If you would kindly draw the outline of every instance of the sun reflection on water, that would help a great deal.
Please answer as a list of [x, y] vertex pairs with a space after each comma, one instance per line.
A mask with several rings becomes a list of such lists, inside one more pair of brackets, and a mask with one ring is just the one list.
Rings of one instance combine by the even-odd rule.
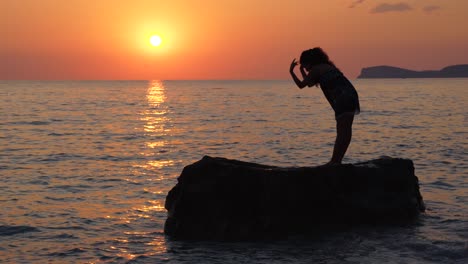
[[[167, 175], [165, 168], [174, 165], [175, 161], [170, 156], [170, 146], [172, 130], [169, 109], [166, 99], [166, 89], [162, 81], [151, 81], [147, 87], [146, 96], [146, 100], [147, 104], [141, 112], [139, 118], [144, 124], [138, 128], [144, 135], [145, 140], [141, 146], [139, 155], [145, 158], [133, 164], [133, 175], [137, 176], [136, 179], [127, 179], [127, 181], [137, 184], [146, 183], [144, 190], [145, 195], [133, 204], [127, 214], [119, 218], [119, 221], [126, 225], [134, 223], [148, 222], [153, 222], [156, 215], [161, 215], [165, 214], [164, 200], [160, 199], [165, 192], [160, 189], [161, 184], [153, 185], [152, 182], [159, 182], [166, 179]], [[149, 256], [166, 252], [166, 242], [163, 236], [160, 236], [160, 231], [153, 229], [147, 230], [142, 230], [124, 231], [124, 236], [116, 243], [119, 245], [116, 249], [118, 256], [130, 261], [143, 256]], [[133, 248], [135, 241], [140, 241], [151, 247], [150, 251], [142, 252]], [[149, 192], [150, 196], [146, 196]]]
[[153, 254], [159, 254], [167, 252], [167, 248], [166, 241], [164, 238], [165, 237], [158, 237], [147, 243], [146, 245], [152, 246], [153, 252]]
[[148, 140], [145, 143], [146, 150], [140, 153], [142, 156], [149, 157], [153, 157], [153, 159], [143, 164], [134, 165], [138, 168], [151, 171], [157, 170], [174, 164], [173, 160], [164, 155], [168, 151], [163, 148], [167, 147], [168, 137], [171, 131], [170, 125], [170, 120], [168, 116], [168, 107], [166, 103], [166, 93], [164, 83], [158, 80], [150, 81], [147, 91], [146, 97], [148, 104], [148, 108], [141, 113], [141, 120], [145, 122], [143, 129]]
[[[166, 102], [165, 88], [162, 81], [151, 81], [147, 91], [147, 95], [146, 95], [149, 107], [145, 110], [141, 119], [141, 120], [145, 121], [144, 131], [153, 135], [162, 136], [167, 134], [170, 130], [166, 126], [168, 120], [167, 116], [168, 112], [167, 107], [164, 103]], [[148, 143], [150, 144], [154, 143], [153, 141]]]
[[158, 80], [154, 80], [152, 81], [151, 81], [147, 91], [147, 96], [148, 102], [151, 107], [156, 107], [160, 106], [160, 104], [164, 103], [166, 99], [165, 93], [165, 89], [162, 81]]

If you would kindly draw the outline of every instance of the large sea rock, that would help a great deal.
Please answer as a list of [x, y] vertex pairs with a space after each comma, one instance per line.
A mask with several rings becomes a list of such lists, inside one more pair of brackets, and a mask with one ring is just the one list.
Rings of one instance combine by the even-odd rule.
[[407, 159], [391, 158], [382, 158], [361, 163], [332, 166], [282, 168], [226, 159], [205, 156], [203, 159], [185, 167], [176, 184], [168, 194], [165, 204], [168, 214], [164, 230], [166, 234], [176, 239], [205, 239], [238, 240], [272, 238], [278, 238], [297, 233], [304, 234], [320, 231], [348, 228], [358, 225], [393, 224], [410, 223], [424, 210], [424, 204], [419, 189], [418, 178], [415, 176], [413, 162]]

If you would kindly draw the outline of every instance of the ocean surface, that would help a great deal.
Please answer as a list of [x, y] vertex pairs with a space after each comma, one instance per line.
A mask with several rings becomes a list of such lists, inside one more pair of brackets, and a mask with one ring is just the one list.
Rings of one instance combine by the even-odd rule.
[[292, 237], [279, 241], [245, 242], [174, 241], [164, 235], [163, 227], [167, 212], [164, 208], [165, 195], [175, 185], [182, 168], [208, 155], [278, 166], [314, 166], [324, 164], [330, 159], [335, 137], [334, 113], [318, 88], [298, 89], [289, 81], [0, 81], [0, 263], [346, 263], [468, 263], [468, 79], [396, 79], [352, 80], [359, 92], [362, 112], [355, 120], [352, 141], [344, 162], [351, 163], [387, 156], [413, 159], [427, 210], [414, 225], [393, 227], [364, 227], [311, 237]]

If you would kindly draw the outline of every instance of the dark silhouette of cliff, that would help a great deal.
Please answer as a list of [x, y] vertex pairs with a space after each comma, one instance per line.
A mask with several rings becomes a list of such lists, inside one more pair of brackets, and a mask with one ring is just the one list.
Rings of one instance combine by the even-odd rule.
[[457, 65], [449, 66], [437, 71], [417, 71], [400, 68], [396, 67], [388, 66], [379, 66], [364, 68], [361, 70], [361, 74], [357, 78], [468, 78], [468, 64], [464, 64], [462, 65]]

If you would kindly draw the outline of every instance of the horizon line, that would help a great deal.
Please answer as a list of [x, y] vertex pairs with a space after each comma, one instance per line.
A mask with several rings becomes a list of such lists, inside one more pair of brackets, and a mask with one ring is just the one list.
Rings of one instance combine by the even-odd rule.
[[51, 82], [55, 81], [59, 82], [60, 81], [288, 81], [291, 79], [160, 79], [154, 78], [156, 79], [0, 79], [0, 81], [51, 81]]

